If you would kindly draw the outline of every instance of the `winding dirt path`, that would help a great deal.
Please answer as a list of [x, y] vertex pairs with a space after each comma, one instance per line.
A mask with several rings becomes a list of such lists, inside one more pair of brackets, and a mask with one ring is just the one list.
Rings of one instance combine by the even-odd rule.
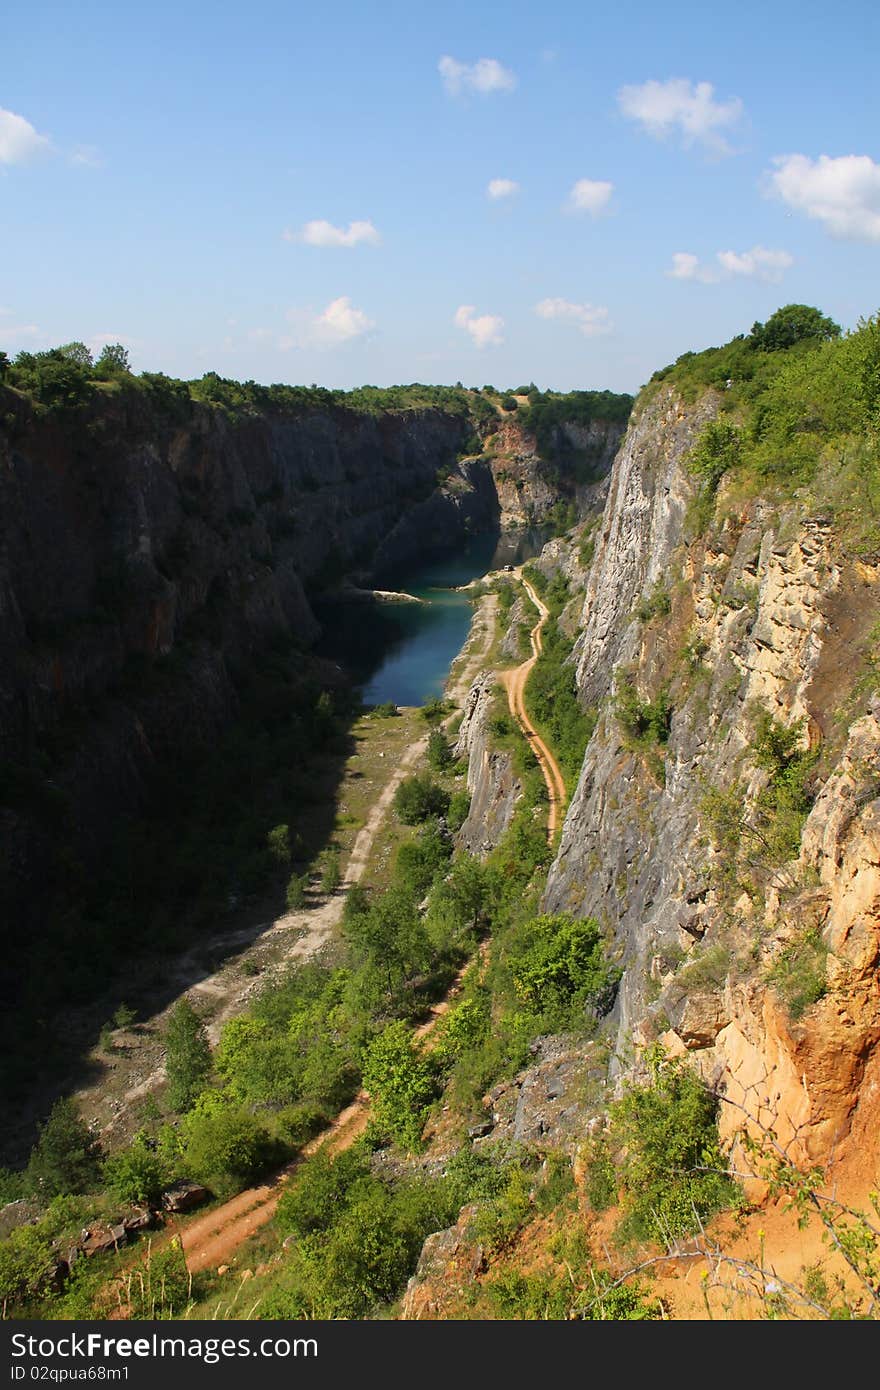
[[566, 789], [560, 768], [553, 754], [530, 720], [525, 708], [524, 693], [527, 680], [543, 649], [542, 630], [550, 615], [549, 610], [534, 588], [524, 576], [521, 566], [515, 573], [523, 585], [539, 613], [539, 620], [530, 633], [532, 655], [518, 667], [498, 673], [507, 691], [510, 711], [524, 732], [539, 762], [549, 794], [548, 827], [548, 843], [553, 844], [566, 802]]

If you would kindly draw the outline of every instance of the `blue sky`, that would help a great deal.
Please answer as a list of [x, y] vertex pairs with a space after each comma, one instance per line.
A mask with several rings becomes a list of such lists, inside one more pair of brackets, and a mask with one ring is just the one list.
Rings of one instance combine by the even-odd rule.
[[126, 342], [135, 369], [346, 386], [414, 381], [632, 390], [680, 352], [722, 342], [788, 301], [814, 303], [848, 328], [880, 307], [880, 6], [864, 0], [716, 3], [457, 3], [250, 3], [56, 4], [35, 2], [4, 14], [0, 78], [0, 346], [10, 353], [75, 340]]

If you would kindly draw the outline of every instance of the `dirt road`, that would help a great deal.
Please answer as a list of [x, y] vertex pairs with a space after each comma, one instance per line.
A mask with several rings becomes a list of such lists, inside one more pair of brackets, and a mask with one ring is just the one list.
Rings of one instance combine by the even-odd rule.
[[552, 844], [561, 821], [566, 799], [566, 791], [562, 774], [554, 756], [531, 722], [525, 709], [524, 692], [527, 680], [543, 649], [542, 632], [550, 612], [532, 585], [524, 578], [521, 567], [516, 573], [539, 613], [539, 620], [530, 633], [532, 655], [517, 668], [499, 673], [507, 692], [510, 711], [523, 730], [540, 764], [549, 795], [548, 828], [548, 841]]

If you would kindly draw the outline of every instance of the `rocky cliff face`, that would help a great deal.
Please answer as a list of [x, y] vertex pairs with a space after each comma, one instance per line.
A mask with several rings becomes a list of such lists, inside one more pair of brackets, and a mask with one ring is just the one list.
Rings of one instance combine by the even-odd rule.
[[485, 441], [500, 512], [500, 524], [504, 530], [539, 525], [546, 519], [561, 500], [572, 503], [577, 516], [585, 516], [604, 502], [608, 475], [623, 433], [623, 426], [616, 422], [596, 419], [588, 425], [569, 423], [559, 426], [558, 461], [550, 462], [541, 455], [534, 437], [514, 416], [504, 416], [496, 433]]
[[468, 694], [454, 752], [456, 758], [468, 758], [467, 787], [471, 797], [469, 813], [458, 834], [458, 845], [473, 854], [483, 858], [497, 844], [510, 825], [522, 790], [522, 785], [514, 770], [512, 753], [495, 747], [491, 729], [492, 713], [496, 698], [497, 682], [493, 672], [482, 672], [474, 681]]
[[498, 513], [487, 468], [459, 472], [456, 462], [468, 429], [465, 419], [437, 410], [361, 414], [345, 410], [231, 418], [220, 409], [188, 401], [169, 414], [136, 393], [97, 401], [65, 416], [36, 413], [15, 392], [2, 391], [0, 440], [0, 764], [12, 770], [13, 806], [3, 814], [11, 892], [28, 895], [39, 883], [45, 817], [31, 812], [56, 794], [68, 799], [79, 855], [97, 854], [118, 814], [135, 807], [154, 768], [210, 740], [235, 711], [234, 676], [272, 641], [294, 642], [304, 653], [319, 632], [306, 594], [352, 570], [396, 563], [459, 540], [466, 529], [492, 525]]
[[[878, 709], [860, 689], [866, 635], [878, 616], [878, 570], [842, 553], [828, 518], [758, 500], [719, 506], [720, 523], [701, 539], [690, 539], [686, 513], [696, 486], [686, 467], [687, 454], [718, 402], [711, 394], [690, 408], [663, 389], [634, 419], [618, 457], [584, 600], [576, 658], [581, 698], [600, 711], [545, 893], [545, 908], [598, 918], [625, 970], [615, 1013], [613, 1074], [634, 1065], [645, 1045], [658, 1037], [669, 1052], [691, 1052], [708, 1079], [787, 1138], [797, 1134], [802, 1156], [823, 1161], [864, 1126], [880, 1028], [875, 972], [880, 948]], [[762, 715], [797, 731], [802, 746], [816, 746], [818, 795], [790, 863], [761, 843], [759, 810], [769, 775], [756, 754], [756, 730]], [[811, 941], [825, 993], [802, 1017], [793, 1019], [770, 972]], [[734, 797], [739, 832], [752, 835], [745, 889], [725, 886], [725, 854], [712, 831], [712, 793]], [[664, 698], [669, 726], [665, 744], [635, 733], [620, 709], [623, 689], [643, 704]], [[729, 1129], [743, 1118], [731, 1107], [724, 1109]]]

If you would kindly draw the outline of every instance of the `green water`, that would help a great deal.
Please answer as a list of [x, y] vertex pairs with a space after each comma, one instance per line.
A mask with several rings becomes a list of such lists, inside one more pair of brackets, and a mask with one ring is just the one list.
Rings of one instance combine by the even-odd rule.
[[473, 613], [469, 594], [457, 588], [504, 564], [520, 562], [538, 552], [543, 539], [535, 532], [503, 536], [493, 534], [472, 537], [461, 550], [393, 576], [387, 585], [419, 597], [422, 603], [346, 604], [319, 606], [317, 611], [325, 632], [318, 652], [340, 663], [351, 673], [367, 704], [419, 705], [442, 694], [452, 665], [467, 637]]

